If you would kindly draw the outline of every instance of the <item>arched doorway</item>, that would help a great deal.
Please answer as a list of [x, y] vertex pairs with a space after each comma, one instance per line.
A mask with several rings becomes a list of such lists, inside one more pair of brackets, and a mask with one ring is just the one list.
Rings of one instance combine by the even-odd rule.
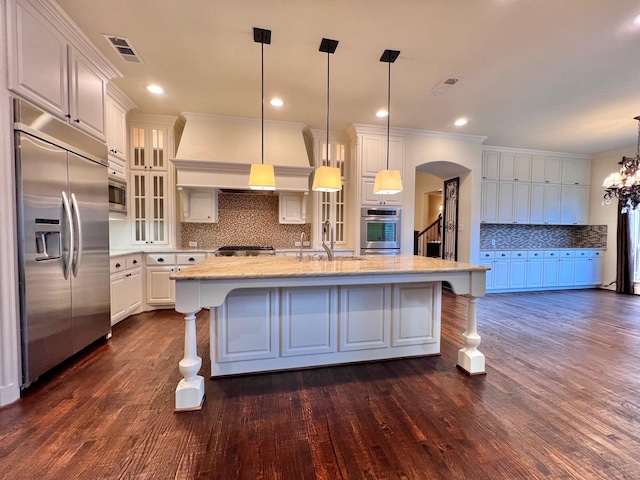
[[414, 224], [414, 254], [425, 256], [438, 257], [457, 261], [458, 227], [458, 199], [460, 182], [465, 180], [470, 172], [468, 168], [453, 162], [443, 161], [435, 161], [416, 166], [415, 187]]

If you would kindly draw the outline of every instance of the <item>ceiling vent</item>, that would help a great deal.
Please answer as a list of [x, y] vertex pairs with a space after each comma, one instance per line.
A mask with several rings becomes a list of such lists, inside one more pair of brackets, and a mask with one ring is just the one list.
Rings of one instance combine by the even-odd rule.
[[458, 83], [459, 79], [454, 77], [450, 77], [445, 79], [433, 88], [429, 93], [430, 95], [435, 96], [440, 96], [444, 94], [452, 87]]
[[132, 63], [142, 63], [142, 62], [137, 53], [133, 47], [131, 43], [127, 38], [111, 35], [103, 35], [108, 42], [114, 49], [124, 61]]

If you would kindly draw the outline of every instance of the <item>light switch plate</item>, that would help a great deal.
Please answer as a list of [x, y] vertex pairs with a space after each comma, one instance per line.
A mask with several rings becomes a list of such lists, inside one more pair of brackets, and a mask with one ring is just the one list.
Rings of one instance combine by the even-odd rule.
[[299, 241], [295, 241], [294, 244], [294, 246], [299, 247], [301, 246], [301, 242]]
[[189, 247], [197, 247], [198, 243], [197, 241], [190, 241], [189, 243]]
[[302, 245], [305, 247], [309, 247], [310, 246], [310, 242], [308, 241], [304, 241]]

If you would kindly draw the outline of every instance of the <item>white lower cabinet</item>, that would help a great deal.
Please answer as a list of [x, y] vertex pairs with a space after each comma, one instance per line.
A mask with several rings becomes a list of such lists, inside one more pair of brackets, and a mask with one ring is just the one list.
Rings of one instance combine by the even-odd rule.
[[146, 255], [146, 302], [148, 305], [161, 306], [171, 306], [175, 304], [175, 281], [170, 278], [172, 274], [188, 266], [193, 265], [205, 259], [207, 255], [206, 253], [155, 253]]
[[142, 305], [142, 258], [141, 254], [134, 254], [134, 255], [114, 257], [111, 261], [111, 325], [116, 324], [131, 315], [138, 312]]
[[238, 290], [230, 293], [222, 305], [212, 309], [210, 318], [212, 337], [210, 356], [212, 376], [285, 369], [408, 356], [437, 354], [440, 350], [440, 312], [441, 282], [427, 282], [416, 284], [346, 285], [342, 286], [292, 287]]
[[571, 288], [581, 288], [597, 286], [601, 284], [602, 259], [603, 251], [598, 249], [565, 249], [561, 250], [517, 251], [480, 251], [480, 264], [489, 267], [493, 270], [487, 272], [487, 291], [520, 291]]
[[526, 280], [525, 287], [530, 288], [540, 288], [543, 284], [543, 267], [544, 269], [543, 255], [542, 251], [529, 251], [527, 254], [527, 261]]
[[525, 288], [527, 279], [527, 253], [523, 251], [519, 251], [515, 252], [511, 252], [510, 258], [509, 279], [509, 288]]

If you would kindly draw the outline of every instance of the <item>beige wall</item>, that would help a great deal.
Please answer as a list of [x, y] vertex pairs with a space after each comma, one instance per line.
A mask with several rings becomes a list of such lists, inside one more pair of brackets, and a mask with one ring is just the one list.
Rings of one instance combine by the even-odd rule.
[[[414, 229], [420, 231], [426, 227], [425, 220], [426, 215], [424, 209], [429, 207], [428, 205], [424, 205], [424, 198], [425, 194], [443, 189], [443, 180], [436, 176], [428, 173], [417, 171], [415, 179], [415, 194], [414, 217]], [[432, 217], [432, 212], [428, 212], [428, 216]]]
[[[431, 162], [449, 162], [459, 166], [459, 173], [446, 178], [450, 178], [460, 176], [458, 247], [458, 261], [477, 263], [479, 250], [480, 210], [481, 186], [482, 144], [483, 138], [429, 134], [422, 135], [417, 133], [407, 135], [405, 140], [404, 191], [405, 198], [416, 198], [416, 167]], [[413, 238], [415, 211], [415, 202], [405, 202], [405, 211], [403, 215], [405, 219], [412, 219], [403, 225], [403, 250], [408, 252], [413, 251]]]
[[[602, 183], [606, 176], [615, 171], [619, 171], [620, 166], [618, 164], [622, 156], [635, 156], [635, 146], [606, 152], [594, 156], [591, 165], [589, 217], [589, 224], [596, 225], [607, 225], [607, 248], [603, 262], [603, 270], [602, 283], [607, 285], [616, 279], [616, 259], [617, 251], [616, 247], [617, 225], [617, 201], [613, 201], [609, 204], [602, 205], [604, 190]], [[609, 289], [615, 289], [615, 285], [611, 285]]]

